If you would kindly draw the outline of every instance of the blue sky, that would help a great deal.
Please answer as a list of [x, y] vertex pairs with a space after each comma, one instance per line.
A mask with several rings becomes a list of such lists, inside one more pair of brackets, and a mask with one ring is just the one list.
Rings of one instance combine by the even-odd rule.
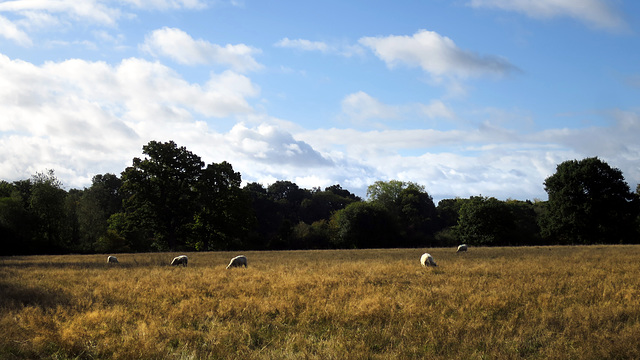
[[373, 181], [394, 179], [419, 183], [436, 199], [477, 195], [519, 199], [546, 199], [543, 182], [562, 161], [597, 156], [621, 171], [633, 190], [640, 180], [640, 3], [636, 1], [574, 0], [337, 1], [311, 2], [304, 1], [106, 0], [0, 0], [0, 179], [15, 181], [52, 168], [68, 189], [88, 187], [94, 174], [120, 173], [150, 140], [174, 141], [200, 156], [206, 163], [229, 161], [246, 181], [267, 184], [287, 179], [305, 188], [339, 185], [363, 197]]

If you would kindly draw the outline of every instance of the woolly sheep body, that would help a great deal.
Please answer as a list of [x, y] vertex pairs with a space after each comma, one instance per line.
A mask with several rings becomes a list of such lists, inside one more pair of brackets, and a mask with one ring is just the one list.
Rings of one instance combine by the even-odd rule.
[[114, 256], [108, 256], [107, 261], [107, 263], [119, 263], [118, 259]]
[[245, 268], [248, 267], [247, 260], [247, 259], [244, 255], [240, 255], [231, 259], [229, 265], [225, 268], [228, 269], [232, 267], [239, 267], [244, 266]]
[[456, 252], [465, 252], [469, 249], [468, 248], [466, 244], [462, 244], [460, 245], [459, 245]]
[[428, 253], [425, 253], [421, 256], [420, 261], [421, 265], [425, 267], [430, 266], [437, 266], [432, 256]]
[[186, 255], [181, 255], [176, 257], [172, 260], [171, 265], [177, 266], [178, 265], [182, 265], [186, 267], [188, 262], [188, 259]]

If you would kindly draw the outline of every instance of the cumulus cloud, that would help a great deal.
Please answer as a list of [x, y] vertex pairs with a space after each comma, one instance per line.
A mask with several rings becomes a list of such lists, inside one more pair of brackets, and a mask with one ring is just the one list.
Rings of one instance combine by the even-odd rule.
[[612, 30], [620, 30], [626, 28], [627, 25], [624, 20], [615, 10], [610, 4], [603, 0], [583, 0], [579, 1], [571, 0], [471, 0], [468, 4], [473, 7], [478, 8], [494, 8], [503, 10], [519, 12], [533, 18], [543, 19], [566, 16], [577, 19], [591, 26], [598, 28]]
[[331, 166], [331, 161], [325, 158], [306, 143], [302, 141], [296, 141], [290, 133], [281, 130], [271, 125], [264, 124], [260, 125], [256, 128], [249, 128], [242, 124], [236, 124], [229, 133], [228, 139], [237, 153], [243, 154], [243, 156], [260, 163], [273, 164], [284, 164], [304, 168], [311, 168], [319, 166]]
[[421, 68], [428, 73], [435, 77], [447, 76], [457, 78], [464, 78], [488, 75], [501, 76], [512, 72], [517, 69], [505, 59], [495, 56], [483, 56], [460, 48], [449, 38], [432, 31], [421, 30], [410, 36], [394, 36], [364, 37], [359, 40], [360, 44], [369, 48], [382, 60], [386, 63], [388, 67], [393, 68], [399, 65], [416, 66]]
[[[259, 90], [246, 76], [230, 71], [212, 75], [204, 85], [189, 83], [171, 69], [161, 64], [134, 58], [126, 59], [114, 66], [105, 63], [75, 59], [58, 62], [47, 62], [40, 66], [19, 60], [14, 60], [0, 54], [0, 113], [4, 114], [0, 126], [1, 153], [0, 158], [0, 172], [5, 179], [27, 178], [36, 171], [52, 168], [62, 173], [75, 171], [89, 178], [94, 174], [104, 172], [104, 168], [118, 172], [134, 156], [140, 156], [139, 149], [150, 140], [202, 141], [209, 131], [207, 123], [219, 118], [233, 118], [254, 112], [247, 99], [259, 95]], [[83, 179], [73, 176], [70, 185], [77, 185]]]
[[241, 71], [256, 70], [263, 67], [252, 57], [260, 51], [244, 44], [232, 45], [228, 44], [224, 47], [201, 39], [195, 40], [185, 32], [179, 29], [166, 27], [154, 31], [146, 37], [145, 41], [141, 48], [145, 51], [155, 56], [166, 56], [182, 64], [192, 65], [199, 64], [220, 64], [230, 66], [236, 70]]
[[446, 130], [422, 129], [359, 131], [355, 129], [318, 129], [301, 132], [296, 137], [335, 160], [340, 169], [349, 169], [351, 184], [364, 184], [363, 193], [367, 185], [367, 179], [412, 181], [425, 185], [427, 190], [437, 199], [459, 196], [464, 197], [475, 195], [493, 196], [505, 199], [511, 197], [547, 199], [542, 185], [546, 178], [554, 173], [557, 165], [564, 161], [594, 156], [598, 156], [612, 166], [621, 169], [632, 189], [640, 182], [640, 147], [636, 140], [640, 134], [640, 113], [633, 111], [613, 110], [605, 116], [611, 120], [611, 125], [579, 129], [554, 129], [528, 133], [504, 128], [488, 123], [482, 123], [475, 128]]

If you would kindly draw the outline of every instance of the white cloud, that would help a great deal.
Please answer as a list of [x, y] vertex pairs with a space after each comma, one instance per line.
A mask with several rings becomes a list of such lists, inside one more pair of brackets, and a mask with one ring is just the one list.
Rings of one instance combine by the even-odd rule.
[[566, 16], [577, 19], [597, 28], [612, 30], [620, 30], [626, 28], [627, 25], [621, 16], [614, 10], [610, 4], [602, 0], [582, 0], [578, 1], [574, 0], [470, 0], [469, 5], [476, 8], [495, 8], [510, 11], [519, 12], [533, 18], [543, 19]]
[[400, 115], [398, 109], [392, 106], [386, 105], [362, 91], [348, 95], [342, 100], [342, 112], [352, 120], [358, 122], [362, 122], [371, 119], [391, 119], [396, 118]]
[[28, 34], [18, 28], [15, 24], [4, 17], [0, 15], [0, 36], [13, 41], [22, 46], [32, 46], [32, 41], [28, 35]]
[[287, 38], [284, 38], [275, 44], [275, 46], [280, 47], [297, 49], [307, 51], [314, 51], [327, 52], [330, 48], [326, 43], [317, 41], [312, 41], [304, 39], [297, 39], [291, 40]]
[[320, 41], [313, 41], [305, 39], [290, 39], [285, 37], [273, 45], [277, 46], [275, 47], [290, 48], [303, 51], [318, 51], [324, 53], [336, 54], [347, 57], [351, 57], [357, 55], [362, 55], [364, 51], [362, 47], [358, 45], [348, 44], [330, 44]]
[[71, 19], [78, 21], [79, 20], [106, 25], [114, 25], [122, 13], [119, 9], [110, 7], [100, 1], [92, 0], [85, 0], [81, 1], [71, 0], [60, 0], [56, 1], [34, 0], [31, 1], [19, 0], [7, 1], [0, 3], [0, 12], [8, 12], [32, 14], [35, 12], [42, 12], [50, 14], [61, 14], [65, 15]]
[[452, 109], [445, 105], [442, 101], [438, 100], [432, 100], [428, 105], [420, 104], [419, 106], [422, 113], [426, 116], [431, 119], [437, 118], [452, 119], [456, 117]]
[[145, 41], [141, 48], [145, 51], [155, 56], [166, 56], [182, 64], [192, 65], [199, 64], [210, 64], [214, 63], [231, 66], [234, 70], [241, 71], [256, 70], [262, 67], [254, 58], [253, 56], [261, 51], [243, 44], [233, 45], [228, 44], [224, 47], [201, 39], [195, 40], [185, 32], [179, 29], [165, 27], [154, 31], [146, 37]]
[[427, 104], [418, 103], [414, 104], [390, 105], [383, 103], [377, 99], [362, 91], [347, 95], [342, 101], [342, 114], [349, 120], [357, 124], [364, 124], [371, 120], [376, 120], [427, 119], [444, 119], [449, 120], [455, 118], [455, 112], [440, 100], [433, 100]]
[[[83, 23], [92, 26], [104, 26], [117, 29], [118, 21], [123, 18], [127, 19], [135, 18], [135, 14], [127, 12], [127, 7], [139, 10], [160, 10], [164, 11], [185, 9], [192, 10], [199, 10], [207, 7], [207, 2], [199, 0], [126, 0], [115, 1], [111, 0], [14, 0], [0, 2], [0, 13], [10, 14], [10, 17], [4, 17], [0, 15], [0, 36], [10, 39], [23, 46], [29, 46], [33, 43], [28, 33], [33, 31], [45, 29], [56, 31], [66, 30], [69, 26], [75, 23]], [[238, 49], [231, 49], [231, 51], [238, 51]]]
[[240, 154], [247, 159], [272, 166], [290, 166], [309, 169], [321, 166], [331, 166], [331, 161], [324, 157], [305, 142], [295, 140], [291, 134], [281, 130], [272, 125], [262, 124], [255, 128], [248, 128], [242, 123], [234, 126], [228, 135], [228, 139], [236, 154]]
[[104, 63], [74, 59], [61, 62], [48, 62], [40, 66], [23, 61], [10, 59], [0, 53], [0, 111], [4, 119], [0, 122], [0, 178], [7, 179], [27, 178], [35, 172], [50, 168], [60, 173], [75, 174], [65, 181], [69, 186], [82, 186], [82, 180], [106, 171], [119, 172], [135, 156], [140, 156], [140, 147], [152, 139], [166, 141], [172, 139], [183, 143], [200, 142], [209, 146], [216, 135], [206, 136], [211, 133], [207, 124], [218, 118], [231, 119], [254, 111], [246, 99], [258, 95], [259, 91], [246, 76], [229, 71], [212, 75], [204, 85], [189, 83], [171, 69], [161, 64], [133, 58], [125, 60], [114, 66]]
[[207, 2], [198, 0], [120, 0], [120, 1], [134, 6], [138, 8], [151, 10], [155, 9], [164, 10], [191, 9], [197, 10], [207, 8]]
[[496, 56], [483, 56], [458, 48], [452, 40], [435, 32], [425, 30], [421, 30], [410, 36], [363, 37], [359, 40], [360, 44], [369, 48], [391, 68], [403, 64], [409, 66], [418, 66], [435, 77], [440, 77], [444, 76], [462, 78], [488, 75], [501, 76], [513, 71], [515, 67], [506, 60]]

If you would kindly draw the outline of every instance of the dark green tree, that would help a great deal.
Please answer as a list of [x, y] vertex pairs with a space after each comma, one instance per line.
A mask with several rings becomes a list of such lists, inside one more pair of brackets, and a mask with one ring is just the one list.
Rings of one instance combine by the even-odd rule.
[[355, 202], [348, 205], [346, 208], [334, 213], [331, 219], [331, 224], [334, 237], [331, 242], [333, 247], [340, 248], [376, 248], [399, 247], [399, 233], [397, 229], [397, 225], [393, 218], [386, 208], [377, 203], [369, 202]]
[[270, 198], [267, 193], [267, 189], [262, 185], [255, 182], [246, 184], [242, 189], [246, 196], [249, 200], [250, 206], [253, 212], [253, 216], [256, 220], [256, 224], [253, 230], [249, 234], [246, 245], [254, 249], [266, 249], [276, 240], [280, 226], [284, 219], [280, 211], [280, 205]]
[[67, 192], [64, 204], [67, 222], [67, 232], [66, 236], [68, 237], [69, 245], [67, 250], [73, 252], [89, 253], [92, 249], [90, 247], [86, 247], [81, 238], [82, 236], [79, 224], [78, 216], [79, 214], [79, 205], [83, 194], [83, 190], [71, 189]]
[[400, 205], [402, 191], [406, 189], [415, 189], [421, 192], [424, 192], [424, 187], [415, 183], [396, 180], [392, 180], [388, 181], [377, 181], [368, 187], [367, 192], [368, 201], [377, 203], [390, 211], [393, 215], [398, 216], [401, 210], [401, 203]]
[[11, 184], [5, 181], [0, 181], [0, 255], [11, 255], [36, 253], [38, 249], [35, 245], [34, 241], [36, 238], [34, 224], [37, 220], [34, 215], [30, 212], [18, 189]]
[[62, 187], [62, 183], [57, 179], [53, 170], [49, 170], [45, 173], [38, 173], [32, 177], [29, 201], [29, 206], [30, 212], [34, 215], [36, 220], [33, 225], [36, 229], [37, 243], [40, 243], [38, 252], [45, 253], [61, 253], [67, 251], [69, 247], [69, 226], [67, 214], [65, 207], [66, 192]]
[[325, 188], [325, 191], [316, 191], [312, 192], [311, 197], [304, 199], [301, 205], [301, 212], [302, 220], [307, 224], [311, 224], [317, 221], [324, 220], [328, 220], [333, 212], [343, 209], [349, 204], [354, 202], [361, 201], [361, 199], [348, 191], [341, 188], [340, 185], [335, 185]]
[[151, 237], [155, 248], [161, 250], [176, 249], [183, 248], [191, 228], [194, 217], [197, 192], [196, 194], [195, 187], [204, 165], [199, 156], [195, 155], [184, 147], [178, 147], [175, 142], [171, 141], [163, 143], [152, 141], [143, 147], [143, 154], [147, 155], [145, 159], [134, 158], [132, 166], [126, 168], [122, 175], [122, 185], [121, 190], [125, 198], [124, 206], [128, 221], [133, 221], [137, 230], [145, 232], [146, 236]]
[[517, 239], [513, 239], [514, 233], [514, 220], [513, 216], [505, 202], [500, 201], [492, 197], [486, 197], [478, 196], [476, 197], [471, 197], [468, 201], [464, 202], [460, 209], [458, 223], [456, 230], [460, 241], [471, 245], [480, 246], [500, 246], [513, 245]]
[[543, 236], [551, 241], [563, 244], [617, 243], [631, 241], [636, 231], [631, 227], [637, 214], [637, 203], [634, 195], [625, 181], [621, 171], [610, 166], [596, 157], [579, 160], [566, 161], [557, 166], [556, 173], [546, 179], [544, 185], [549, 197], [545, 217], [541, 222]]
[[537, 209], [540, 205], [536, 202], [513, 200], [507, 200], [505, 203], [510, 214], [511, 219], [513, 219], [512, 231], [508, 243], [511, 245], [539, 245], [543, 244], [540, 229], [538, 223], [538, 216]]
[[195, 237], [192, 245], [198, 250], [229, 250], [246, 246], [244, 240], [255, 223], [248, 196], [240, 187], [241, 183], [241, 173], [233, 171], [232, 165], [227, 162], [223, 162], [219, 164], [209, 164], [196, 183], [197, 197], [197, 208], [194, 225]]
[[399, 197], [400, 212], [399, 223], [405, 239], [405, 246], [411, 247], [422, 246], [433, 246], [433, 242], [438, 223], [436, 207], [431, 196], [420, 187], [411, 186], [402, 190]]
[[80, 243], [81, 251], [91, 251], [100, 237], [106, 235], [109, 217], [114, 214], [122, 211], [122, 202], [123, 198], [120, 192], [122, 182], [120, 178], [113, 174], [108, 173], [103, 175], [99, 174], [93, 177], [91, 186], [83, 191], [82, 196], [79, 201], [77, 210], [80, 235]]
[[367, 194], [370, 202], [381, 206], [388, 211], [396, 224], [397, 222], [400, 235], [396, 240], [399, 247], [418, 246], [432, 245], [432, 243], [437, 226], [437, 214], [435, 205], [431, 196], [425, 191], [424, 186], [411, 182], [405, 182], [396, 180], [386, 181], [377, 181], [368, 187]]

